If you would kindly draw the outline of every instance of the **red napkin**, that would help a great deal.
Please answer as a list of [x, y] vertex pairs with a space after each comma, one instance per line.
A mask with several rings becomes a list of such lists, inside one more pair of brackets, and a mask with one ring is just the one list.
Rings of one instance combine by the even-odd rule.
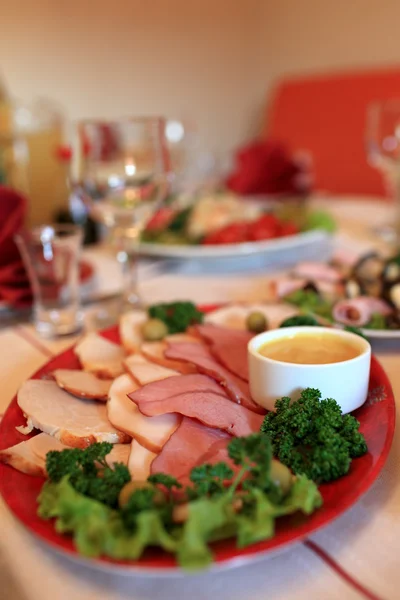
[[23, 226], [27, 206], [26, 201], [23, 197], [13, 190], [0, 185], [0, 300], [16, 307], [21, 307], [29, 305], [32, 301], [32, 296], [28, 277], [25, 269], [18, 249], [14, 241], [13, 237]]
[[237, 151], [235, 168], [226, 181], [227, 186], [233, 191], [241, 195], [276, 194], [304, 194], [311, 190], [311, 178], [307, 172], [310, 166], [303, 157], [293, 158], [284, 144], [271, 140], [255, 140]]

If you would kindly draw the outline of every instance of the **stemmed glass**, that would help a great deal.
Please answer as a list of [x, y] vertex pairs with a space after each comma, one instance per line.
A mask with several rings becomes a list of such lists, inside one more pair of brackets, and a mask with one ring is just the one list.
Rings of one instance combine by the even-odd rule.
[[85, 121], [78, 124], [75, 159], [72, 176], [73, 186], [87, 207], [92, 218], [108, 228], [117, 250], [117, 258], [122, 267], [124, 278], [123, 290], [120, 304], [105, 317], [104, 313], [98, 316], [102, 325], [115, 321], [122, 310], [128, 310], [141, 304], [137, 286], [137, 254], [140, 235], [148, 221], [158, 208], [168, 193], [171, 175], [169, 156], [165, 136], [165, 120], [160, 117], [146, 117], [142, 118], [130, 118], [113, 121]]
[[376, 228], [376, 234], [399, 247], [400, 243], [400, 98], [373, 103], [368, 107], [366, 139], [368, 159], [371, 165], [379, 170], [383, 176], [388, 190], [394, 200], [395, 216], [392, 223]]

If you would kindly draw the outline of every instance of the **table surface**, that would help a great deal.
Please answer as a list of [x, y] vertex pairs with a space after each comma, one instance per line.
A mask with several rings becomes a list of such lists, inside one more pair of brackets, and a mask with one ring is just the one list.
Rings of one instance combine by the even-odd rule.
[[[355, 600], [360, 598], [394, 600], [399, 598], [400, 574], [399, 564], [400, 542], [400, 435], [397, 430], [388, 461], [373, 488], [346, 514], [308, 539], [279, 554], [252, 565], [219, 573], [199, 575], [175, 579], [156, 579], [100, 571], [58, 555], [29, 534], [0, 500], [0, 598], [7, 600], [121, 600], [129, 598], [133, 600], [183, 599], [254, 600], [266, 599]], [[143, 298], [147, 302], [185, 298], [201, 303], [211, 303], [240, 300], [261, 301], [266, 298], [266, 283], [269, 275], [279, 269], [279, 265], [253, 258], [246, 264], [227, 266], [221, 263], [145, 263], [141, 265]], [[4, 411], [20, 385], [52, 356], [64, 350], [74, 342], [74, 338], [46, 341], [38, 339], [29, 323], [0, 330], [0, 379], [3, 392], [0, 398], [0, 413]], [[337, 216], [340, 226], [334, 245], [359, 251], [374, 246], [383, 247], [371, 234], [371, 227], [390, 219], [392, 209], [380, 200], [343, 198], [317, 201], [318, 205], [327, 206]], [[116, 290], [120, 284], [114, 260], [99, 250], [86, 251], [86, 258], [95, 264], [97, 276], [95, 284], [98, 290], [106, 293]], [[400, 397], [400, 378], [399, 365], [400, 341], [374, 343], [374, 350], [389, 376], [396, 396]]]

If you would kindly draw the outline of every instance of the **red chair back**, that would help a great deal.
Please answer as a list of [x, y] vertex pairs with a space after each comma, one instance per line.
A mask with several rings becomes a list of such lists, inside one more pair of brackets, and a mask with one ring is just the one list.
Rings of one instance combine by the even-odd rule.
[[315, 185], [316, 189], [336, 193], [344, 193], [384, 195], [385, 191], [382, 177], [375, 169], [368, 165], [365, 148], [366, 117], [368, 105], [373, 101], [400, 98], [400, 68], [388, 70], [353, 72], [288, 79], [284, 80], [277, 86], [267, 116], [267, 121], [264, 131], [265, 135], [287, 142], [291, 150], [308, 150], [313, 156], [316, 179]]

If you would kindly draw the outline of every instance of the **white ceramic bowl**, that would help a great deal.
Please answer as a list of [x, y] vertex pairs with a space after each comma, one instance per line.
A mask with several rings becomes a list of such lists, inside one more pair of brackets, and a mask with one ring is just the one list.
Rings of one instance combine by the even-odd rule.
[[[361, 406], [365, 402], [368, 391], [371, 356], [371, 347], [368, 341], [358, 335], [337, 329], [318, 327], [288, 327], [265, 332], [256, 336], [249, 342], [248, 349], [250, 392], [254, 401], [269, 410], [274, 410], [275, 400], [286, 395], [294, 400], [298, 399], [302, 390], [308, 387], [319, 389], [323, 398], [332, 398], [336, 400], [344, 413], [350, 412]], [[354, 358], [341, 362], [325, 364], [299, 364], [278, 361], [261, 355], [258, 350], [268, 342], [285, 337], [291, 337], [297, 334], [318, 333], [324, 332], [348, 339], [353, 344], [359, 347], [360, 354]]]

